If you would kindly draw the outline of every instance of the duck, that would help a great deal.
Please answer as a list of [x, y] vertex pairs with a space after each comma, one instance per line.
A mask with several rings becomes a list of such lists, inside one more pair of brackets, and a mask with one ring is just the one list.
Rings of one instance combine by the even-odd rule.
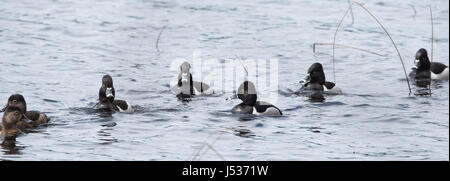
[[17, 123], [23, 119], [23, 115], [20, 108], [19, 107], [9, 106], [5, 108], [4, 111], [2, 119], [2, 128], [0, 132], [0, 135], [5, 138], [15, 138], [20, 132], [20, 131], [17, 126]]
[[314, 63], [310, 66], [304, 79], [298, 82], [302, 84], [302, 88], [303, 90], [316, 91], [322, 91], [332, 93], [342, 93], [342, 90], [338, 87], [337, 87], [335, 83], [327, 81], [326, 80], [325, 75], [322, 64], [315, 62], [317, 63]]
[[237, 105], [232, 108], [232, 113], [235, 114], [244, 114], [263, 115], [278, 116], [283, 115], [281, 110], [275, 106], [267, 102], [261, 101], [257, 101], [257, 97], [256, 88], [252, 82], [250, 81], [244, 81], [239, 87], [237, 93], [238, 98], [243, 102]]
[[423, 79], [442, 80], [449, 80], [449, 70], [448, 66], [442, 63], [438, 62], [430, 62], [426, 49], [422, 48], [420, 48], [416, 53], [415, 57], [414, 66], [413, 65], [412, 70], [410, 73], [410, 77], [411, 77], [417, 80], [418, 79]]
[[26, 102], [24, 96], [20, 94], [12, 94], [8, 99], [6, 107], [4, 109], [6, 111], [8, 107], [14, 107], [19, 109], [21, 114], [23, 115], [21, 120], [17, 122], [17, 126], [20, 128], [29, 128], [36, 127], [42, 124], [48, 123], [49, 119], [46, 114], [42, 113], [38, 111], [28, 111], [27, 108]]
[[172, 87], [172, 91], [176, 94], [177, 97], [182, 98], [187, 98], [191, 97], [195, 95], [210, 95], [214, 94], [214, 90], [207, 84], [202, 82], [194, 81], [192, 75], [191, 71], [190, 73], [191, 65], [187, 62], [183, 62], [180, 66], [180, 71], [178, 75], [178, 80], [177, 84]]
[[102, 84], [99, 90], [99, 101], [96, 105], [96, 108], [99, 109], [112, 111], [127, 112], [134, 112], [132, 106], [127, 102], [128, 101], [115, 99], [115, 90], [113, 84], [113, 80], [111, 76], [109, 75], [104, 75], [102, 78]]

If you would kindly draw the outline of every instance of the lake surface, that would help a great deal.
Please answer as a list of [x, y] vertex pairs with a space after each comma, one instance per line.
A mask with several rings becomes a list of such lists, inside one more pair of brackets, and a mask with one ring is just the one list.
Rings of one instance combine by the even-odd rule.
[[[2, 0], [0, 7], [0, 105], [4, 104], [12, 93], [24, 94], [29, 109], [45, 112], [51, 119], [50, 123], [18, 136], [14, 145], [1, 147], [0, 160], [396, 160], [449, 160], [449, 81], [433, 81], [431, 96], [414, 95], [421, 89], [412, 84], [410, 94], [399, 58], [390, 40], [376, 22], [361, 8], [356, 6], [352, 9], [354, 22], [350, 13], [341, 26], [335, 42], [370, 50], [387, 56], [380, 56], [348, 48], [336, 47], [335, 80], [344, 93], [339, 95], [326, 95], [323, 102], [310, 101], [308, 96], [290, 93], [300, 87], [299, 83], [312, 63], [322, 62], [328, 80], [333, 81], [332, 46], [316, 46], [314, 54], [312, 44], [316, 42], [331, 43], [338, 23], [348, 6], [347, 0], [296, 1], [284, 0], [257, 0], [249, 2], [236, 0], [210, 1], [130, 1], [126, 0], [90, 1], [56, 0], [26, 1]], [[224, 100], [233, 93], [220, 91], [212, 97], [197, 97], [188, 102], [178, 100], [170, 90], [170, 82], [178, 73], [170, 67], [174, 60], [180, 58], [192, 61], [194, 51], [201, 51], [201, 60], [216, 59], [223, 62], [238, 55], [243, 59], [278, 59], [278, 88], [275, 99], [268, 100], [281, 109], [284, 115], [279, 117], [231, 115], [231, 108], [241, 102], [237, 99]], [[420, 0], [394, 1], [370, 0], [363, 4], [376, 15], [391, 34], [401, 53], [408, 73], [413, 64], [415, 52], [421, 47], [431, 50], [431, 36], [429, 2]], [[432, 1], [434, 21], [434, 60], [449, 65], [449, 0]], [[117, 98], [129, 101], [136, 109], [134, 113], [116, 113], [109, 116], [92, 110], [97, 100], [103, 74], [109, 74], [113, 77]]]

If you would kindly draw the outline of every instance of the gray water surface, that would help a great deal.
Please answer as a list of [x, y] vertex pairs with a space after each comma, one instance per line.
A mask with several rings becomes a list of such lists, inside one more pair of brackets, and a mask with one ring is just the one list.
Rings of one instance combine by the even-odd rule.
[[[327, 79], [333, 81], [331, 46], [317, 46], [315, 55], [312, 50], [313, 42], [332, 42], [335, 29], [348, 5], [348, 0], [292, 1], [288, 0], [158, 1], [147, 0], [133, 1], [124, 0], [104, 1], [45, 0], [33, 1], [2, 0], [0, 7], [0, 103], [2, 107], [12, 93], [24, 94], [30, 110], [44, 111], [52, 121], [16, 138], [15, 146], [1, 147], [0, 160], [223, 160], [333, 160], [449, 160], [449, 81], [433, 81], [431, 97], [413, 95], [419, 89], [413, 85], [410, 95], [399, 59], [391, 42], [382, 30], [365, 11], [358, 7], [353, 8], [354, 24], [350, 15], [344, 20], [335, 42], [361, 47], [389, 56], [383, 57], [347, 48], [336, 47], [336, 83], [345, 92], [340, 95], [325, 95], [325, 102], [310, 102], [306, 96], [291, 94], [290, 90], [298, 89], [298, 83], [312, 63], [321, 62], [324, 66]], [[169, 82], [178, 73], [170, 69], [171, 62], [177, 58], [191, 59], [194, 50], [202, 50], [202, 59], [216, 58], [222, 60], [237, 55], [246, 59], [278, 59], [278, 100], [273, 103], [283, 111], [283, 117], [247, 117], [232, 115], [231, 109], [239, 100], [226, 101], [227, 93], [219, 93], [211, 97], [198, 97], [189, 102], [178, 101], [170, 91]], [[380, 20], [391, 34], [403, 56], [408, 72], [413, 64], [415, 52], [420, 48], [431, 49], [431, 33], [428, 1], [415, 0], [401, 1], [369, 0], [363, 2]], [[434, 20], [434, 60], [449, 65], [449, 0], [432, 1]], [[133, 114], [117, 113], [108, 116], [91, 110], [97, 100], [103, 74], [109, 74], [113, 77], [117, 98], [129, 101], [137, 109]], [[159, 52], [155, 49], [158, 35], [165, 25], [158, 44]], [[206, 147], [210, 145], [216, 152]]]

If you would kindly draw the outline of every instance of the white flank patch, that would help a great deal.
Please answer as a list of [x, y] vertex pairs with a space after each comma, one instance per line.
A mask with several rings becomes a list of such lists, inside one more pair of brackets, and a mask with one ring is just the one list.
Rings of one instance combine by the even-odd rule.
[[432, 71], [431, 75], [431, 79], [444, 80], [449, 80], [449, 69], [448, 67], [444, 69], [444, 71], [439, 74], [434, 74]]

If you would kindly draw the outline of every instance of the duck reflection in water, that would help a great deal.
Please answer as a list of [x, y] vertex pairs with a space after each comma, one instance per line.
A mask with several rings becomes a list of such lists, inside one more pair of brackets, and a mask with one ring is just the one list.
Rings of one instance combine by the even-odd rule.
[[1, 146], [5, 155], [16, 155], [20, 154], [21, 147], [17, 147], [16, 144], [16, 136], [12, 136], [10, 137], [4, 137], [2, 141]]
[[5, 151], [6, 154], [19, 154], [19, 148], [17, 148], [15, 144], [16, 140], [16, 138], [19, 134], [21, 132], [17, 127], [17, 123], [23, 119], [23, 115], [21, 112], [20, 108], [11, 106], [10, 106], [6, 108], [5, 109], [2, 119], [2, 127], [0, 133], [3, 139], [1, 146]]

